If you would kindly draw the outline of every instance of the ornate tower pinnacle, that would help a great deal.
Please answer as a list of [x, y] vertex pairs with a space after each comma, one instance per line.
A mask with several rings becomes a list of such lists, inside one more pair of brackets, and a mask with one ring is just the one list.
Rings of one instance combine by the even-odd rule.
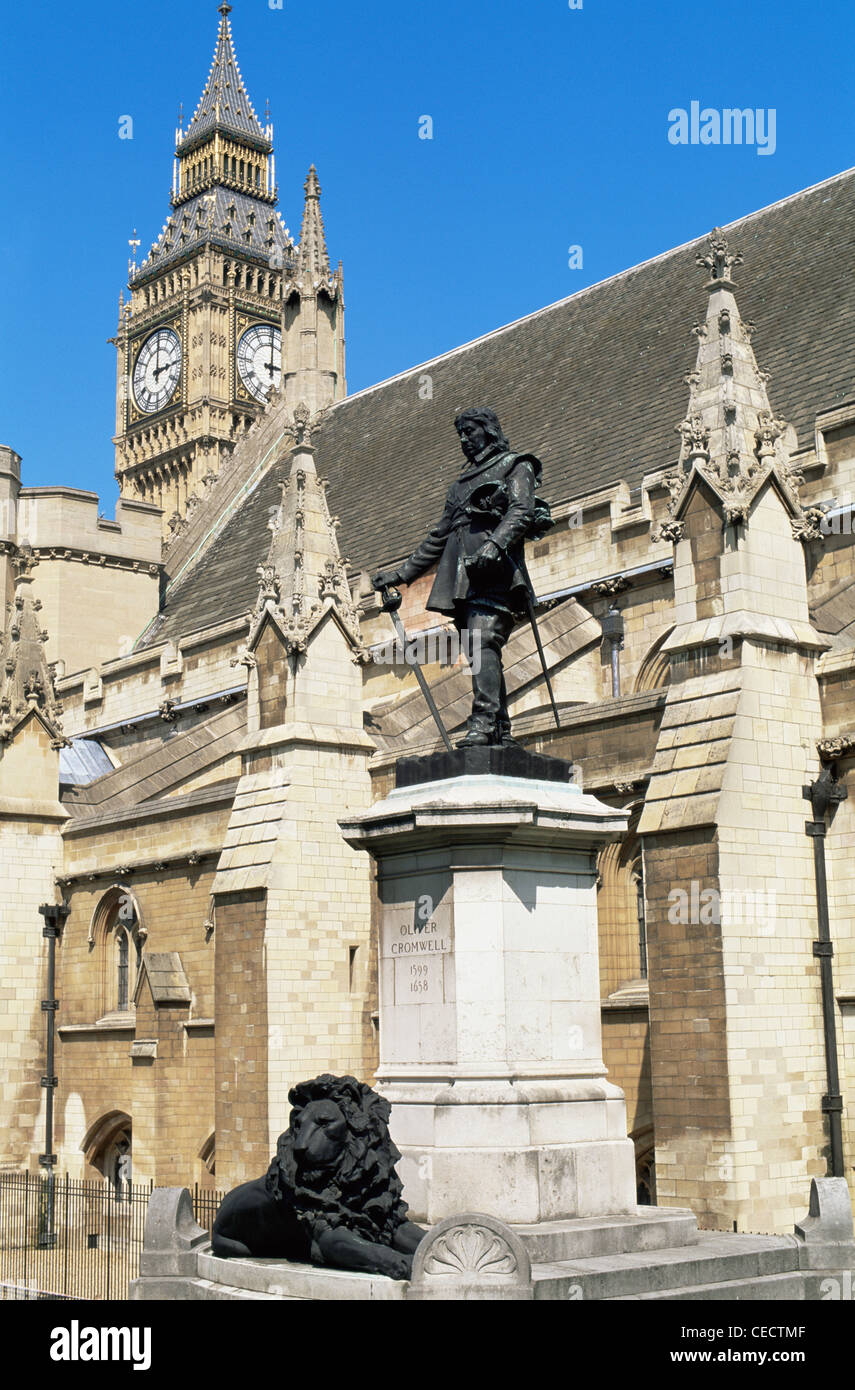
[[298, 441], [292, 451], [289, 478], [281, 484], [281, 501], [275, 518], [271, 523], [272, 539], [266, 562], [259, 567], [259, 592], [246, 647], [252, 650], [267, 614], [273, 617], [283, 634], [288, 652], [305, 650], [312, 631], [330, 609], [357, 653], [364, 651], [359, 634], [359, 618], [353, 605], [345, 568], [338, 546], [336, 522], [330, 515], [326, 497], [326, 484], [317, 476], [311, 439], [314, 429], [308, 407], [302, 403], [294, 411], [293, 434]]
[[750, 331], [741, 318], [735, 297], [731, 271], [743, 261], [740, 253], [733, 250], [718, 227], [710, 235], [707, 252], [699, 252], [696, 261], [710, 273], [705, 286], [709, 294], [705, 323], [697, 327], [698, 349], [695, 369], [686, 379], [690, 389], [687, 416], [676, 428], [682, 437], [678, 473], [671, 475], [672, 500], [671, 513], [676, 518], [696, 472], [702, 475], [721, 498], [727, 523], [746, 520], [753, 500], [771, 472], [793, 515], [799, 515], [798, 485], [802, 479], [791, 465], [790, 450], [796, 442], [794, 431], [774, 415], [767, 391], [768, 375], [759, 368], [750, 340]]
[[286, 403], [293, 409], [303, 402], [313, 414], [346, 394], [343, 280], [342, 264], [331, 274], [320, 202], [321, 189], [316, 169], [312, 164], [304, 184], [305, 199], [300, 242], [291, 270], [283, 284], [283, 387]]
[[305, 201], [297, 263], [297, 272], [295, 278], [308, 275], [314, 285], [330, 281], [330, 268], [320, 204], [321, 189], [314, 164], [312, 164], [304, 184]]
[[42, 603], [32, 593], [32, 574], [35, 564], [31, 551], [23, 546], [15, 563], [16, 573], [15, 595], [6, 615], [5, 628], [0, 639], [0, 746], [10, 743], [21, 725], [33, 711], [50, 734], [53, 747], [58, 748], [66, 743], [59, 718], [63, 708], [56, 698], [51, 671], [44, 650], [49, 635], [41, 629], [38, 618]]

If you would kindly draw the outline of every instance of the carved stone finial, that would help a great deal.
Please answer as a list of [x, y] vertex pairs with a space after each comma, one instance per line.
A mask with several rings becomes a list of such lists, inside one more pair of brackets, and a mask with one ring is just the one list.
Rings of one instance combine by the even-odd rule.
[[708, 461], [709, 457], [708, 447], [710, 430], [705, 426], [703, 415], [699, 412], [693, 412], [676, 427], [677, 432], [681, 434], [683, 441], [683, 463], [689, 465], [696, 460]]
[[323, 570], [318, 582], [319, 595], [322, 602], [329, 600], [337, 600], [340, 596], [343, 583], [343, 577], [340, 566], [333, 559], [329, 559], [325, 562]]
[[277, 603], [279, 598], [280, 588], [275, 566], [268, 563], [258, 566], [257, 571], [259, 578], [258, 604], [263, 604], [269, 602]]
[[293, 421], [295, 434], [298, 444], [310, 443], [310, 432], [309, 423], [311, 419], [311, 412], [306, 402], [300, 401], [295, 407], [293, 413]]
[[755, 433], [758, 458], [775, 457], [776, 451], [775, 444], [786, 428], [785, 423], [774, 418], [771, 411], [760, 411], [758, 415], [758, 421]]
[[18, 549], [12, 560], [13, 572], [16, 580], [28, 580], [39, 561], [28, 543], [24, 543]]
[[732, 288], [733, 284], [731, 273], [734, 267], [743, 263], [743, 255], [739, 252], [731, 251], [727, 238], [720, 228], [714, 228], [710, 234], [706, 253], [698, 252], [696, 259], [697, 264], [707, 269], [710, 277], [707, 283], [708, 289]]

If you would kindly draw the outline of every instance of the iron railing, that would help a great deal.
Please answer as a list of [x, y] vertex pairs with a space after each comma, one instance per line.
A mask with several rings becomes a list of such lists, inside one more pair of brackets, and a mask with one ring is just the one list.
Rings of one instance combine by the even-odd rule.
[[[137, 1277], [148, 1201], [153, 1184], [110, 1184], [50, 1174], [13, 1172], [0, 1174], [0, 1301], [11, 1299], [127, 1299], [129, 1282]], [[192, 1192], [196, 1220], [209, 1231], [223, 1193], [195, 1185]]]

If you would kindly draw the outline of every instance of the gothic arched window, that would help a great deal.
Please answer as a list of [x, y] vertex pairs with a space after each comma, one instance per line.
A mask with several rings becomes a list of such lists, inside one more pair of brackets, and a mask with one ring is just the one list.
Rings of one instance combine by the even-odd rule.
[[119, 1011], [127, 1011], [129, 1003], [128, 985], [129, 963], [128, 931], [123, 927], [118, 925], [115, 932], [116, 952], [117, 986], [116, 991], [117, 999], [116, 1006]]
[[127, 1013], [133, 1009], [133, 995], [147, 933], [143, 923], [137, 899], [125, 885], [113, 884], [101, 898], [93, 915], [88, 938], [90, 949], [97, 952], [99, 971], [94, 983], [95, 995], [93, 1003], [98, 1018], [113, 1013]]

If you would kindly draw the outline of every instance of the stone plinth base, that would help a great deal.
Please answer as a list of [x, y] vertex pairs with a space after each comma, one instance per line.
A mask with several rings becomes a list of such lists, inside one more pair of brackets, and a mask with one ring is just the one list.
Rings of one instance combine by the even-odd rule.
[[421, 756], [400, 758], [396, 764], [396, 788], [461, 776], [488, 775], [569, 783], [572, 765], [565, 760], [531, 752], [520, 745], [502, 746], [473, 746]]
[[[625, 829], [625, 816], [563, 780], [470, 773], [402, 786], [342, 828], [347, 842], [375, 856], [382, 913], [380, 928], [380, 1060], [376, 1085], [392, 1104], [390, 1131], [403, 1156], [400, 1172], [414, 1219], [434, 1224], [461, 1211], [483, 1210], [506, 1224], [633, 1212], [636, 1200], [633, 1145], [627, 1140], [624, 1094], [607, 1080], [602, 1054], [596, 899], [596, 852]], [[503, 758], [525, 750], [476, 748], [436, 756], [439, 761]]]
[[540, 1081], [457, 1080], [438, 1084], [397, 1079], [382, 1082], [380, 1089], [392, 1105], [391, 1131], [402, 1156], [398, 1167], [413, 1220], [433, 1224], [466, 1207], [480, 1207], [509, 1224], [631, 1212], [635, 1209], [634, 1149], [626, 1134], [625, 1100], [622, 1091], [601, 1077]]

